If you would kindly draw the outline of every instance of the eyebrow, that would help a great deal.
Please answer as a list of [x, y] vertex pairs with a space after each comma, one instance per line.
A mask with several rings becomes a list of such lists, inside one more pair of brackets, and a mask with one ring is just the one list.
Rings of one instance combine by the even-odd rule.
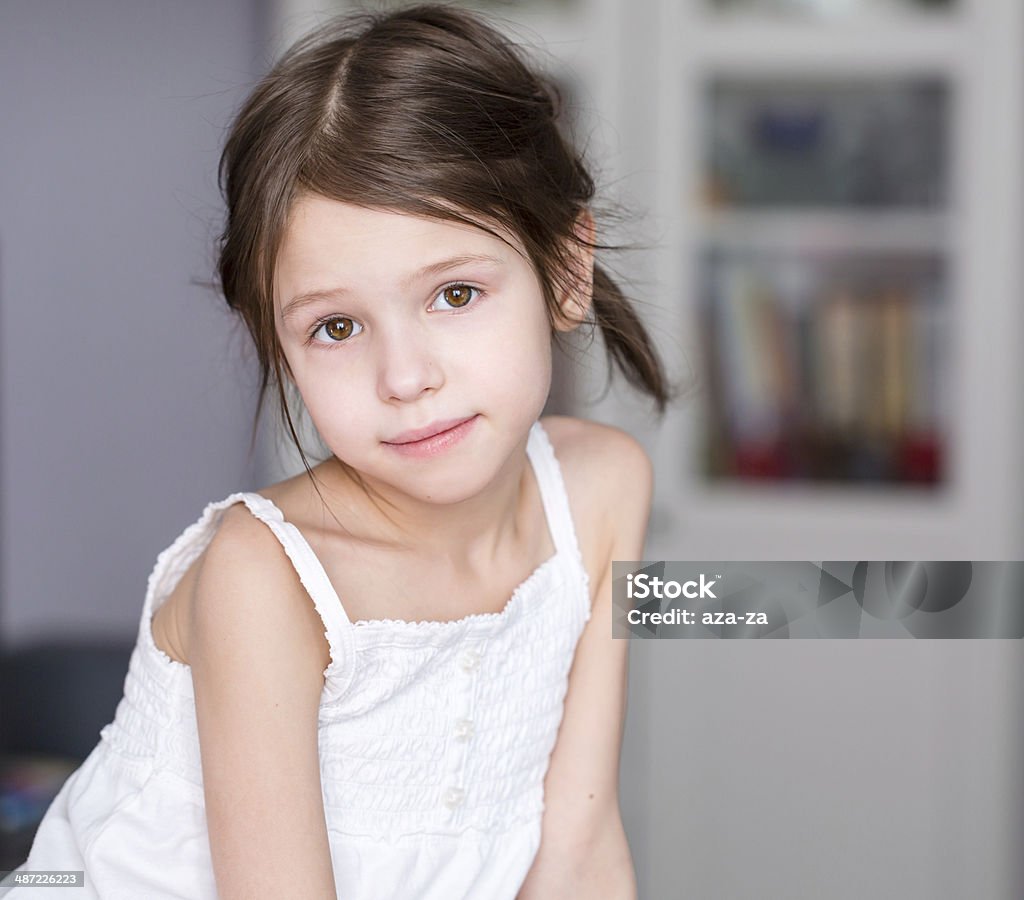
[[[426, 277], [438, 274], [468, 263], [486, 263], [501, 266], [505, 261], [496, 256], [484, 254], [463, 254], [434, 262], [425, 266], [404, 280], [403, 287]], [[310, 304], [326, 299], [334, 299], [349, 293], [349, 289], [341, 286], [332, 288], [313, 290], [301, 293], [290, 300], [282, 309], [282, 318], [287, 318], [296, 314]]]

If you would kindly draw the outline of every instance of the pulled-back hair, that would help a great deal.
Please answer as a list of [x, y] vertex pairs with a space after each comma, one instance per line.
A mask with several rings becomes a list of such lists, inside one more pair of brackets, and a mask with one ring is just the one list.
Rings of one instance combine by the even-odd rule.
[[[220, 160], [219, 183], [227, 205], [227, 221], [219, 242], [218, 274], [224, 298], [245, 322], [257, 349], [261, 377], [256, 424], [271, 382], [276, 387], [283, 419], [309, 473], [310, 469], [288, 407], [281, 367], [286, 365], [274, 324], [274, 267], [294, 200], [306, 193], [386, 210], [471, 224], [500, 237], [501, 230], [518, 237], [538, 275], [551, 322], [556, 313], [558, 292], [574, 287], [573, 250], [615, 249], [588, 239], [576, 226], [580, 214], [589, 209], [596, 187], [581, 158], [560, 131], [561, 95], [555, 85], [531, 70], [512, 43], [472, 13], [429, 3], [390, 13], [360, 13], [334, 18], [294, 44], [253, 90], [236, 117]], [[672, 395], [661, 361], [631, 303], [601, 265], [594, 262], [591, 325], [599, 326], [609, 355], [631, 384], [651, 397], [662, 414]]]

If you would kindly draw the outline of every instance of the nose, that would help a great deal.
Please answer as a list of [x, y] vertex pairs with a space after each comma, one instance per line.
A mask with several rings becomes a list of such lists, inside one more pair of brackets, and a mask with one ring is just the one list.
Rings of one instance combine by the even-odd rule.
[[426, 392], [440, 388], [444, 382], [441, 361], [432, 347], [425, 329], [409, 321], [378, 331], [378, 389], [381, 400], [387, 402], [395, 400], [407, 402], [416, 399]]

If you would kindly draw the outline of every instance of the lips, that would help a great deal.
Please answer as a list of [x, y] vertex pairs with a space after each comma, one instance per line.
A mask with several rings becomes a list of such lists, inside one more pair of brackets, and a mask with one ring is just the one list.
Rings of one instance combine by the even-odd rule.
[[443, 420], [439, 420], [423, 428], [406, 431], [383, 443], [400, 445], [417, 442], [449, 430], [474, 418], [473, 416]]

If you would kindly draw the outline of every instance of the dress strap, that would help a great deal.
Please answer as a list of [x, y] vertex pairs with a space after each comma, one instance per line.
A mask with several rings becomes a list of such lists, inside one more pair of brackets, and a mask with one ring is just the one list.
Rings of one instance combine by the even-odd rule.
[[150, 576], [141, 625], [144, 639], [152, 640], [149, 624], [156, 592], [166, 594], [169, 581], [175, 581], [211, 541], [217, 524], [226, 508], [243, 501], [251, 513], [268, 527], [282, 545], [323, 622], [330, 650], [331, 662], [324, 674], [335, 693], [347, 687], [354, 670], [354, 642], [348, 617], [322, 565], [305, 539], [295, 526], [285, 520], [281, 511], [272, 501], [255, 492], [236, 492], [222, 500], [208, 503], [198, 521], [186, 529], [173, 544], [160, 554]]
[[583, 571], [583, 563], [560, 465], [546, 431], [538, 419], [531, 428], [527, 445], [527, 452], [537, 480], [545, 513], [556, 551], [578, 565]]
[[323, 622], [330, 649], [331, 662], [325, 675], [334, 672], [340, 681], [339, 689], [343, 689], [348, 683], [354, 670], [355, 645], [350, 622], [342, 604], [320, 561], [305, 538], [295, 525], [285, 520], [282, 512], [272, 501], [255, 492], [245, 492], [238, 495], [254, 515], [268, 526], [281, 543]]

